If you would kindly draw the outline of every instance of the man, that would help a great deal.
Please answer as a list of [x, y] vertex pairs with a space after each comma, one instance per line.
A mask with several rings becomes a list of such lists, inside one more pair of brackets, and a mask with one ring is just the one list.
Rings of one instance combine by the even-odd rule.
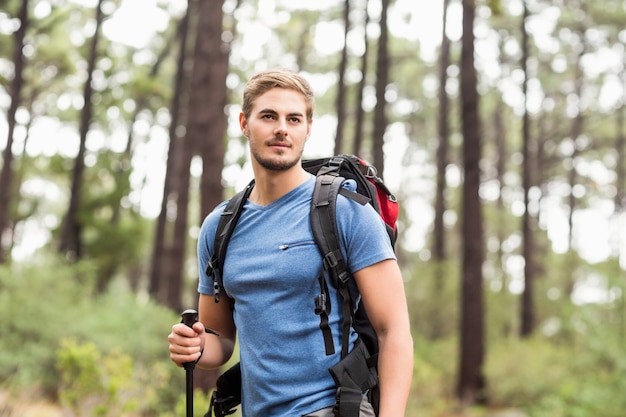
[[[311, 200], [315, 179], [300, 166], [303, 150], [311, 131], [314, 106], [313, 92], [307, 81], [294, 72], [279, 69], [261, 72], [253, 77], [246, 86], [239, 120], [242, 133], [248, 138], [255, 184], [230, 241], [223, 271], [223, 284], [230, 298], [223, 296], [218, 304], [214, 301], [212, 279], [201, 272], [199, 286], [199, 322], [190, 328], [182, 324], [174, 325], [168, 339], [171, 360], [181, 367], [183, 363], [197, 361], [197, 367], [211, 369], [223, 365], [232, 355], [237, 333], [239, 338], [242, 379], [242, 413], [247, 417], [331, 416], [337, 389], [328, 369], [340, 360], [340, 349], [333, 355], [326, 356], [319, 318], [314, 314], [313, 300], [319, 293], [318, 275], [322, 267], [322, 259], [314, 242], [309, 221]], [[404, 415], [411, 383], [413, 352], [406, 301], [400, 270], [380, 216], [368, 205], [363, 206], [339, 195], [337, 203], [337, 221], [343, 253], [379, 340], [380, 417], [398, 417]], [[204, 272], [213, 251], [213, 241], [218, 220], [226, 204], [222, 203], [204, 221], [198, 241], [199, 269]], [[329, 320], [336, 347], [341, 345], [341, 300], [337, 291], [331, 288], [331, 310]], [[361, 416], [373, 416], [372, 408], [364, 397], [361, 406]], [[205, 326], [220, 335], [204, 333]], [[357, 339], [353, 333], [350, 344]]]

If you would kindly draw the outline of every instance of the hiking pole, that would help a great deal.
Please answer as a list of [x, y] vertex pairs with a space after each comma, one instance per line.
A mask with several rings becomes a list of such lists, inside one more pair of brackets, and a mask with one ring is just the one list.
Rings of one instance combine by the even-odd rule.
[[[195, 362], [189, 362], [182, 364], [186, 372], [186, 417], [193, 417], [193, 371], [195, 366]], [[182, 318], [181, 322], [191, 328], [193, 324], [198, 321], [198, 314], [196, 310], [191, 309], [187, 309], [181, 314]]]

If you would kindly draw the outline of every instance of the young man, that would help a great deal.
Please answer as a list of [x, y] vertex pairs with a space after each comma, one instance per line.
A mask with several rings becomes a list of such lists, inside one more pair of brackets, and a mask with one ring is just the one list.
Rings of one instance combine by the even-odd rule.
[[[303, 149], [311, 131], [314, 103], [313, 91], [307, 81], [294, 72], [279, 69], [261, 72], [250, 80], [244, 91], [242, 111], [239, 117], [241, 131], [249, 142], [255, 185], [231, 238], [223, 271], [223, 284], [230, 298], [222, 297], [219, 303], [214, 302], [212, 278], [203, 273], [213, 252], [213, 239], [224, 202], [204, 220], [198, 242], [199, 275], [199, 321], [191, 329], [183, 324], [174, 325], [168, 339], [171, 360], [181, 367], [183, 363], [198, 361], [196, 366], [209, 369], [221, 366], [230, 358], [238, 334], [242, 375], [242, 413], [247, 417], [333, 416], [336, 387], [328, 368], [340, 361], [342, 312], [340, 295], [332, 287], [329, 320], [335, 345], [339, 347], [334, 355], [326, 356], [319, 318], [314, 312], [314, 300], [320, 291], [317, 277], [322, 269], [322, 259], [314, 242], [309, 221], [311, 198], [316, 179], [300, 167]], [[370, 205], [363, 206], [339, 194], [337, 204], [337, 219], [342, 249], [379, 340], [380, 417], [398, 417], [404, 415], [410, 387], [413, 367], [413, 347], [401, 274], [381, 218]], [[374, 416], [371, 407], [365, 398], [361, 405], [361, 416]], [[205, 334], [205, 326], [220, 335]], [[351, 344], [357, 339], [353, 333]]]

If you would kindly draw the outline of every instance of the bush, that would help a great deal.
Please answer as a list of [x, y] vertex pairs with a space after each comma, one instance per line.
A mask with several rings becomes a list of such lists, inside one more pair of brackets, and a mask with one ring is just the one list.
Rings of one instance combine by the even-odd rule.
[[614, 417], [623, 416], [626, 408], [626, 400], [623, 394], [626, 390], [625, 374], [621, 357], [615, 357], [616, 361], [607, 361], [605, 356], [610, 349], [606, 346], [599, 352], [594, 352], [589, 345], [597, 344], [597, 339], [592, 338], [580, 345], [570, 344], [559, 344], [538, 338], [528, 340], [504, 342], [496, 345], [490, 351], [486, 368], [490, 403], [496, 406], [514, 406], [527, 411], [531, 417], [589, 417], [593, 416]]
[[172, 324], [181, 319], [176, 313], [148, 301], [140, 302], [136, 296], [118, 285], [102, 296], [94, 296], [95, 270], [88, 264], [68, 265], [45, 260], [40, 265], [0, 267], [0, 334], [0, 380], [4, 381], [4, 387], [17, 391], [32, 390], [36, 387], [52, 398], [58, 397], [70, 407], [89, 408], [84, 404], [78, 405], [80, 395], [86, 390], [92, 399], [99, 398], [103, 408], [94, 408], [94, 415], [108, 415], [123, 402], [127, 408], [146, 410], [173, 409], [184, 389], [184, 375], [180, 376], [181, 388], [172, 395], [170, 381], [181, 372], [168, 361], [166, 337]]

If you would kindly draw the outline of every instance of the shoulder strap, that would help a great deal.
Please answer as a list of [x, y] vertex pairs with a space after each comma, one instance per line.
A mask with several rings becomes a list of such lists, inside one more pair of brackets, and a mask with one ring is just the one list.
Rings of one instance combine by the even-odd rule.
[[[343, 318], [342, 341], [342, 359], [348, 354], [349, 335], [353, 319], [354, 306], [348, 285], [351, 275], [347, 269], [340, 247], [339, 235], [336, 222], [336, 201], [339, 193], [352, 197], [361, 204], [367, 204], [367, 199], [357, 193], [346, 194], [342, 186], [344, 178], [338, 175], [338, 171], [330, 174], [327, 170], [326, 173], [318, 173], [312, 200], [310, 220], [314, 239], [323, 259], [323, 269], [327, 272], [334, 287], [338, 289], [342, 298]], [[322, 316], [322, 329], [328, 354], [328, 347], [333, 344], [330, 329], [324, 326], [324, 316]], [[320, 279], [322, 291], [326, 290], [323, 282], [324, 278], [323, 273]], [[330, 298], [323, 293], [322, 297], [330, 302]]]
[[229, 242], [236, 225], [242, 213], [246, 202], [255, 184], [252, 180], [246, 187], [246, 188], [233, 196], [226, 205], [218, 223], [214, 239], [213, 254], [207, 266], [206, 273], [213, 277], [214, 297], [216, 303], [220, 301], [220, 296], [222, 293], [228, 296], [223, 286], [223, 267]]

